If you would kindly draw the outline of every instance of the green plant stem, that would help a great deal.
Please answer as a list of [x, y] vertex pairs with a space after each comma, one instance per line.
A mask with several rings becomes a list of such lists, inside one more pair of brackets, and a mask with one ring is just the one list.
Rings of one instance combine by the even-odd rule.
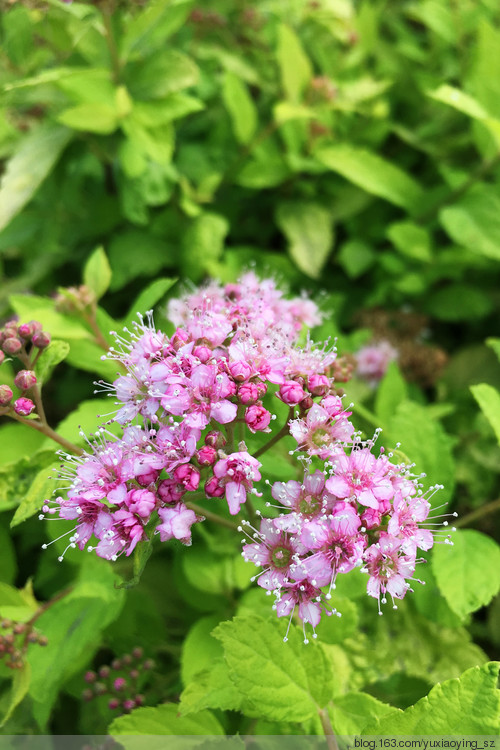
[[119, 83], [121, 75], [121, 64], [112, 27], [112, 15], [110, 9], [107, 4], [102, 6], [101, 11], [104, 27], [104, 34], [109, 51], [112, 68], [114, 82]]
[[466, 515], [461, 518], [454, 524], [457, 528], [467, 526], [472, 522], [485, 516], [493, 513], [500, 510], [500, 499], [490, 502]]
[[62, 446], [67, 451], [76, 455], [83, 455], [84, 451], [80, 448], [64, 438], [52, 429], [48, 424], [33, 420], [26, 419], [14, 413], [9, 411], [8, 416], [24, 425], [37, 430]]
[[186, 501], [184, 504], [190, 509], [199, 515], [204, 517], [206, 519], [237, 532], [238, 524], [215, 514], [190, 501]]
[[31, 389], [31, 391], [38, 415], [42, 424], [47, 425], [47, 421], [45, 413], [41, 396], [41, 392], [39, 387], [36, 383]]
[[333, 730], [328, 712], [326, 708], [318, 710], [318, 713], [329, 750], [339, 750], [337, 742], [336, 737]]
[[253, 455], [254, 458], [258, 458], [266, 452], [282, 438], [289, 434], [288, 422], [293, 416], [293, 410], [294, 409], [290, 408], [289, 416], [286, 422], [283, 426], [274, 437], [269, 440], [266, 444], [256, 451]]
[[96, 311], [94, 308], [91, 313], [84, 314], [84, 319], [87, 323], [91, 329], [95, 337], [96, 342], [100, 348], [101, 348], [106, 352], [108, 352], [110, 346], [101, 330], [97, 324], [96, 315]]

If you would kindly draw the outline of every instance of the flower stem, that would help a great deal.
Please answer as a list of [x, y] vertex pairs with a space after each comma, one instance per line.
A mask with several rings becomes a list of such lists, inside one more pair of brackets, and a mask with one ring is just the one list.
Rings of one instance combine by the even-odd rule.
[[339, 750], [337, 742], [336, 737], [333, 730], [327, 708], [318, 710], [318, 715], [320, 719], [328, 748], [328, 750]]
[[190, 509], [199, 515], [204, 517], [204, 518], [227, 528], [229, 528], [235, 531], [238, 529], [238, 524], [209, 511], [194, 503], [187, 500], [184, 504]]
[[472, 522], [478, 519], [495, 512], [500, 509], [500, 498], [490, 502], [464, 516], [457, 521], [454, 525], [457, 527], [463, 527], [468, 525]]
[[29, 427], [37, 430], [62, 446], [67, 451], [76, 455], [81, 455], [85, 452], [79, 447], [67, 440], [52, 429], [48, 424], [34, 420], [29, 420], [19, 416], [13, 412], [9, 412], [8, 416]]
[[288, 425], [289, 421], [293, 416], [293, 408], [290, 409], [289, 417], [287, 421], [274, 437], [269, 440], [266, 444], [256, 451], [253, 455], [254, 458], [257, 458], [266, 452], [275, 444], [284, 437], [289, 434], [289, 429]]

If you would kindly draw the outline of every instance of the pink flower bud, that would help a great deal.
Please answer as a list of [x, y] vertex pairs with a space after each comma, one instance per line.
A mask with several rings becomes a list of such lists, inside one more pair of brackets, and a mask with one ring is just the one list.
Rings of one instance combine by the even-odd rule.
[[304, 399], [306, 395], [301, 385], [294, 381], [286, 381], [279, 387], [279, 396], [283, 402], [289, 405], [295, 405]]
[[214, 476], [207, 480], [204, 487], [207, 497], [222, 497], [225, 492], [224, 486], [220, 484], [218, 478]]
[[156, 481], [158, 477], [160, 472], [154, 469], [151, 469], [146, 473], [136, 476], [136, 481], [143, 487], [147, 487], [151, 484]]
[[378, 511], [382, 514], [380, 515], [385, 515], [389, 513], [391, 509], [391, 504], [389, 500], [387, 499], [381, 499], [383, 500], [378, 500]]
[[310, 396], [306, 396], [300, 403], [299, 405], [301, 410], [304, 411], [308, 411], [313, 405], [313, 400]]
[[141, 694], [137, 694], [134, 699], [137, 706], [139, 706], [143, 705], [145, 701], [145, 697]]
[[157, 491], [163, 503], [168, 504], [177, 504], [181, 499], [186, 489], [176, 481], [172, 479], [165, 479], [159, 485]]
[[238, 397], [242, 404], [247, 405], [251, 405], [256, 403], [259, 399], [259, 389], [255, 383], [244, 383], [238, 387]]
[[5, 385], [0, 385], [0, 406], [6, 406], [10, 403], [13, 396], [13, 391], [9, 386]]
[[253, 370], [250, 364], [243, 360], [238, 360], [231, 363], [228, 368], [230, 373], [234, 380], [240, 383], [248, 379], [252, 374]]
[[136, 489], [129, 492], [126, 500], [126, 504], [130, 512], [138, 515], [142, 518], [148, 518], [156, 506], [156, 495], [152, 492], [146, 489]]
[[173, 335], [171, 339], [171, 343], [174, 349], [177, 351], [189, 341], [189, 336], [186, 330], [181, 329], [177, 329]]
[[33, 412], [35, 408], [34, 402], [27, 398], [21, 397], [15, 401], [14, 406], [14, 411], [19, 415], [23, 416], [27, 416]]
[[14, 380], [15, 385], [22, 391], [27, 390], [34, 386], [37, 382], [36, 376], [34, 372], [30, 370], [20, 370], [17, 374]]
[[100, 666], [98, 673], [100, 678], [105, 679], [109, 677], [111, 671], [109, 666], [105, 665], [101, 667]]
[[124, 677], [119, 677], [114, 680], [113, 685], [114, 689], [118, 691], [122, 690], [126, 687], [127, 683]]
[[133, 710], [136, 706], [136, 704], [134, 700], [130, 699], [125, 699], [127, 700], [124, 700], [122, 705], [125, 712], [128, 712]]
[[176, 468], [173, 474], [175, 480], [184, 486], [187, 491], [194, 491], [198, 488], [200, 480], [200, 474], [198, 470], [190, 464], [182, 464]]
[[260, 405], [251, 405], [246, 411], [244, 419], [246, 424], [252, 432], [266, 430], [271, 420], [271, 413], [262, 406]]
[[120, 703], [118, 699], [116, 698], [112, 698], [108, 703], [108, 708], [112, 710], [116, 710], [119, 707]]
[[84, 678], [85, 682], [90, 683], [92, 683], [96, 681], [96, 673], [92, 671], [87, 671], [85, 674]]
[[134, 659], [141, 659], [143, 655], [143, 648], [139, 646], [135, 647], [134, 647], [132, 651], [132, 655]]
[[44, 349], [44, 348], [48, 347], [51, 341], [51, 337], [49, 333], [42, 331], [34, 334], [32, 340], [33, 345], [40, 349]]
[[324, 375], [316, 374], [312, 374], [308, 379], [307, 383], [307, 387], [310, 393], [314, 396], [325, 396], [329, 392], [330, 386], [330, 380]]
[[32, 333], [33, 334], [41, 332], [43, 329], [43, 327], [41, 323], [37, 321], [31, 320], [28, 325], [31, 327]]
[[33, 333], [34, 332], [31, 324], [29, 323], [24, 323], [26, 324], [22, 324], [17, 328], [17, 332], [20, 337], [24, 339], [30, 339]]
[[221, 432], [217, 431], [209, 431], [205, 437], [205, 444], [220, 449], [226, 445], [227, 441], [225, 437]]
[[22, 348], [22, 342], [17, 338], [10, 336], [4, 340], [2, 347], [3, 347], [3, 351], [7, 354], [12, 355], [17, 354]]
[[193, 349], [193, 355], [198, 358], [200, 362], [204, 364], [210, 360], [213, 355], [213, 351], [206, 346], [198, 346]]
[[381, 520], [381, 515], [378, 511], [371, 508], [366, 508], [364, 512], [360, 516], [362, 522], [366, 529], [372, 529], [380, 526]]
[[217, 450], [213, 446], [205, 445], [197, 451], [196, 457], [198, 462], [201, 466], [211, 466], [216, 462], [217, 458]]

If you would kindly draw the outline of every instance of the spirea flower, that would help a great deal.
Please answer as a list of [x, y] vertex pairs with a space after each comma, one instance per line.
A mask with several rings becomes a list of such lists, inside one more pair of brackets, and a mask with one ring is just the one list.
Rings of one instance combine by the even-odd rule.
[[[316, 325], [322, 320], [316, 304], [304, 296], [288, 299], [272, 279], [260, 280], [251, 271], [232, 284], [212, 283], [168, 304], [168, 314], [177, 329], [170, 336], [156, 328], [150, 312], [119, 336], [107, 356], [121, 364], [123, 372], [112, 384], [100, 383], [117, 404], [113, 421], [123, 428], [120, 437], [103, 427], [95, 433], [82, 456], [67, 456], [59, 477], [67, 492], [45, 502], [42, 514], [71, 521], [67, 548], [86, 548], [111, 561], [130, 554], [145, 540], [188, 545], [196, 542], [196, 525], [218, 520], [231, 527], [227, 514], [238, 518], [233, 526], [245, 535], [242, 557], [256, 566], [255, 581], [272, 596], [277, 617], [292, 617], [294, 612], [313, 632], [322, 616], [340, 615], [333, 605], [337, 578], [357, 567], [367, 574], [367, 593], [383, 604], [388, 596], [399, 600], [409, 591], [418, 561], [417, 551], [431, 549], [437, 535], [427, 526], [434, 487], [424, 493], [419, 479], [407, 465], [394, 463], [390, 454], [374, 450], [377, 437], [364, 441], [351, 422], [352, 413], [339, 394], [335, 378], [345, 381], [353, 367], [327, 342], [298, 344], [303, 325]], [[22, 344], [42, 331], [29, 324], [17, 327], [17, 323], [2, 332], [2, 346], [14, 339]], [[271, 482], [267, 475], [270, 469], [283, 470], [282, 480]], [[29, 413], [29, 399], [20, 398], [13, 407]], [[5, 410], [10, 409], [10, 394], [5, 392]], [[286, 451], [274, 445], [286, 438]], [[23, 388], [28, 382], [26, 375], [19, 376]], [[270, 517], [261, 517], [267, 507]]]

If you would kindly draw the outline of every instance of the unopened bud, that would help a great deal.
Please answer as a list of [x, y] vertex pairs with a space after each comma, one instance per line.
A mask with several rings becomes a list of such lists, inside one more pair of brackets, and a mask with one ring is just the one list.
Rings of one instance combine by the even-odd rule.
[[17, 327], [17, 332], [20, 337], [24, 339], [29, 339], [33, 335], [34, 331], [33, 323], [24, 323]]
[[91, 671], [87, 671], [85, 674], [84, 678], [85, 682], [90, 683], [92, 683], [96, 681], [97, 676], [95, 672]]
[[5, 385], [0, 385], [0, 406], [7, 406], [11, 402], [13, 395], [13, 391], [9, 386]]
[[34, 386], [37, 382], [36, 376], [34, 372], [30, 370], [20, 370], [15, 377], [14, 382], [16, 386], [22, 391], [27, 390]]
[[154, 669], [156, 665], [153, 659], [146, 659], [143, 663], [142, 668], [147, 671], [150, 670]]
[[108, 703], [108, 705], [109, 709], [114, 710], [115, 710], [119, 707], [120, 703], [120, 701], [116, 698], [112, 698]]
[[124, 700], [122, 705], [125, 712], [128, 712], [132, 710], [136, 707], [136, 704], [134, 700], [130, 699], [125, 699], [127, 700]]
[[107, 679], [109, 676], [111, 671], [109, 667], [110, 666], [103, 666], [99, 668], [98, 673], [99, 677], [103, 679]]
[[127, 681], [123, 677], [119, 677], [114, 680], [113, 685], [113, 686], [116, 691], [120, 691], [124, 689], [127, 685]]
[[33, 345], [40, 349], [44, 349], [44, 348], [48, 347], [51, 341], [51, 337], [49, 333], [41, 331], [34, 334], [32, 340]]
[[132, 655], [134, 659], [138, 659], [142, 658], [143, 654], [143, 649], [140, 647], [135, 647], [132, 651]]
[[94, 698], [94, 694], [92, 690], [90, 689], [85, 689], [82, 693], [82, 698], [85, 702], [89, 702], [90, 701]]
[[222, 432], [216, 431], [209, 431], [205, 437], [205, 444], [220, 449], [226, 445], [227, 441], [225, 437]]
[[6, 354], [13, 355], [17, 354], [22, 348], [22, 342], [17, 338], [11, 336], [5, 339], [2, 346], [3, 350]]
[[15, 401], [14, 406], [14, 410], [18, 415], [23, 416], [27, 416], [33, 412], [35, 408], [35, 404], [31, 400], [27, 398], [21, 397]]

